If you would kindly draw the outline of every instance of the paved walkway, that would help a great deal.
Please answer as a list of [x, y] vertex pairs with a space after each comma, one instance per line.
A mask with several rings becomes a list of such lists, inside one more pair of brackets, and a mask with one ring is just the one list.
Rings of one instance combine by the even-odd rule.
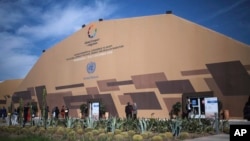
[[197, 138], [184, 140], [185, 141], [229, 141], [229, 136], [231, 135], [227, 134], [219, 134], [215, 135], [209, 136]]

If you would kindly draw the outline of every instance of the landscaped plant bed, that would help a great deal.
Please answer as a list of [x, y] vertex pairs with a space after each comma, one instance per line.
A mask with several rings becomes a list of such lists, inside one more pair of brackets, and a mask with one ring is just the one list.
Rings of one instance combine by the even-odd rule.
[[[80, 135], [78, 134], [74, 135], [76, 136], [71, 136], [70, 134], [74, 133], [71, 131], [72, 133], [68, 133], [69, 135], [59, 134], [54, 133], [53, 135], [49, 134], [46, 131], [42, 134], [38, 133], [30, 134], [19, 134], [19, 135], [12, 133], [1, 132], [0, 134], [0, 138], [5, 140], [6, 141], [32, 141], [36, 138], [36, 141], [177, 141], [194, 138], [202, 137], [207, 136], [213, 135], [215, 134], [201, 133], [203, 134], [193, 133], [187, 133], [183, 132], [179, 137], [175, 138], [172, 136], [168, 136], [170, 135], [168, 132], [164, 133], [151, 133], [137, 134], [128, 132], [114, 133], [108, 132], [110, 133], [100, 133], [88, 132]], [[26, 127], [24, 128], [28, 128], [30, 127]]]
[[[201, 119], [160, 119], [145, 119], [143, 118], [134, 120], [132, 119], [123, 119], [114, 117], [107, 120], [102, 120], [95, 121], [89, 118], [83, 119], [77, 119], [71, 118], [64, 120], [54, 121], [56, 120], [48, 120], [46, 123], [38, 121], [36, 124], [32, 124], [24, 127], [18, 126], [4, 126], [0, 127], [0, 136], [23, 138], [26, 137], [40, 137], [44, 139], [43, 141], [166, 141], [177, 141], [187, 139], [200, 137], [213, 135], [215, 134], [212, 122]], [[223, 129], [226, 130], [225, 126]]]

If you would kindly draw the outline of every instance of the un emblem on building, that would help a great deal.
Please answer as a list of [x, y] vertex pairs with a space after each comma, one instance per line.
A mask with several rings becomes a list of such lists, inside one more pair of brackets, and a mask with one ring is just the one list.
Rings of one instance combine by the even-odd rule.
[[89, 62], [87, 65], [87, 72], [89, 73], [93, 73], [95, 71], [96, 67], [96, 63], [94, 62]]

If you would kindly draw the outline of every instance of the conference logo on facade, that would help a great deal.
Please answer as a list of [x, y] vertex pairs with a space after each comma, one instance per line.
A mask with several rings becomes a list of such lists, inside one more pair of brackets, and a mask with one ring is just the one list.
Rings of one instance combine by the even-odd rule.
[[89, 62], [87, 65], [87, 72], [90, 73], [94, 73], [96, 68], [96, 63], [94, 62]]
[[97, 32], [97, 29], [93, 24], [89, 26], [91, 27], [88, 28], [88, 32], [87, 33], [89, 38], [94, 38], [95, 37]]

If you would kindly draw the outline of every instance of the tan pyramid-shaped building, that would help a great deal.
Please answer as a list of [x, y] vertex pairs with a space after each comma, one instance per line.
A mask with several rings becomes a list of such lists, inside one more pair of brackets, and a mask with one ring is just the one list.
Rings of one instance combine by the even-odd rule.
[[243, 114], [242, 111], [244, 104], [250, 94], [250, 78], [249, 74], [250, 68], [250, 48], [249, 46], [203, 27], [171, 14], [158, 15], [132, 18], [115, 20], [94, 22], [86, 26], [61, 42], [45, 51], [37, 62], [16, 90], [12, 97], [13, 103], [18, 104], [20, 97], [26, 102], [37, 102], [38, 106], [42, 104], [42, 94], [44, 87], [47, 91], [47, 104], [51, 107], [66, 105], [70, 110], [70, 116], [79, 116], [79, 108], [82, 103], [86, 103], [94, 101], [101, 101], [105, 106], [110, 115], [114, 116], [125, 117], [125, 113], [124, 109], [128, 101], [131, 103], [136, 102], [138, 106], [138, 117], [151, 117], [168, 118], [172, 105], [179, 101], [184, 105], [186, 98], [191, 98], [200, 104], [196, 112], [204, 112], [202, 105], [204, 97], [217, 97], [223, 104], [223, 109], [229, 110], [231, 118], [242, 118]]

